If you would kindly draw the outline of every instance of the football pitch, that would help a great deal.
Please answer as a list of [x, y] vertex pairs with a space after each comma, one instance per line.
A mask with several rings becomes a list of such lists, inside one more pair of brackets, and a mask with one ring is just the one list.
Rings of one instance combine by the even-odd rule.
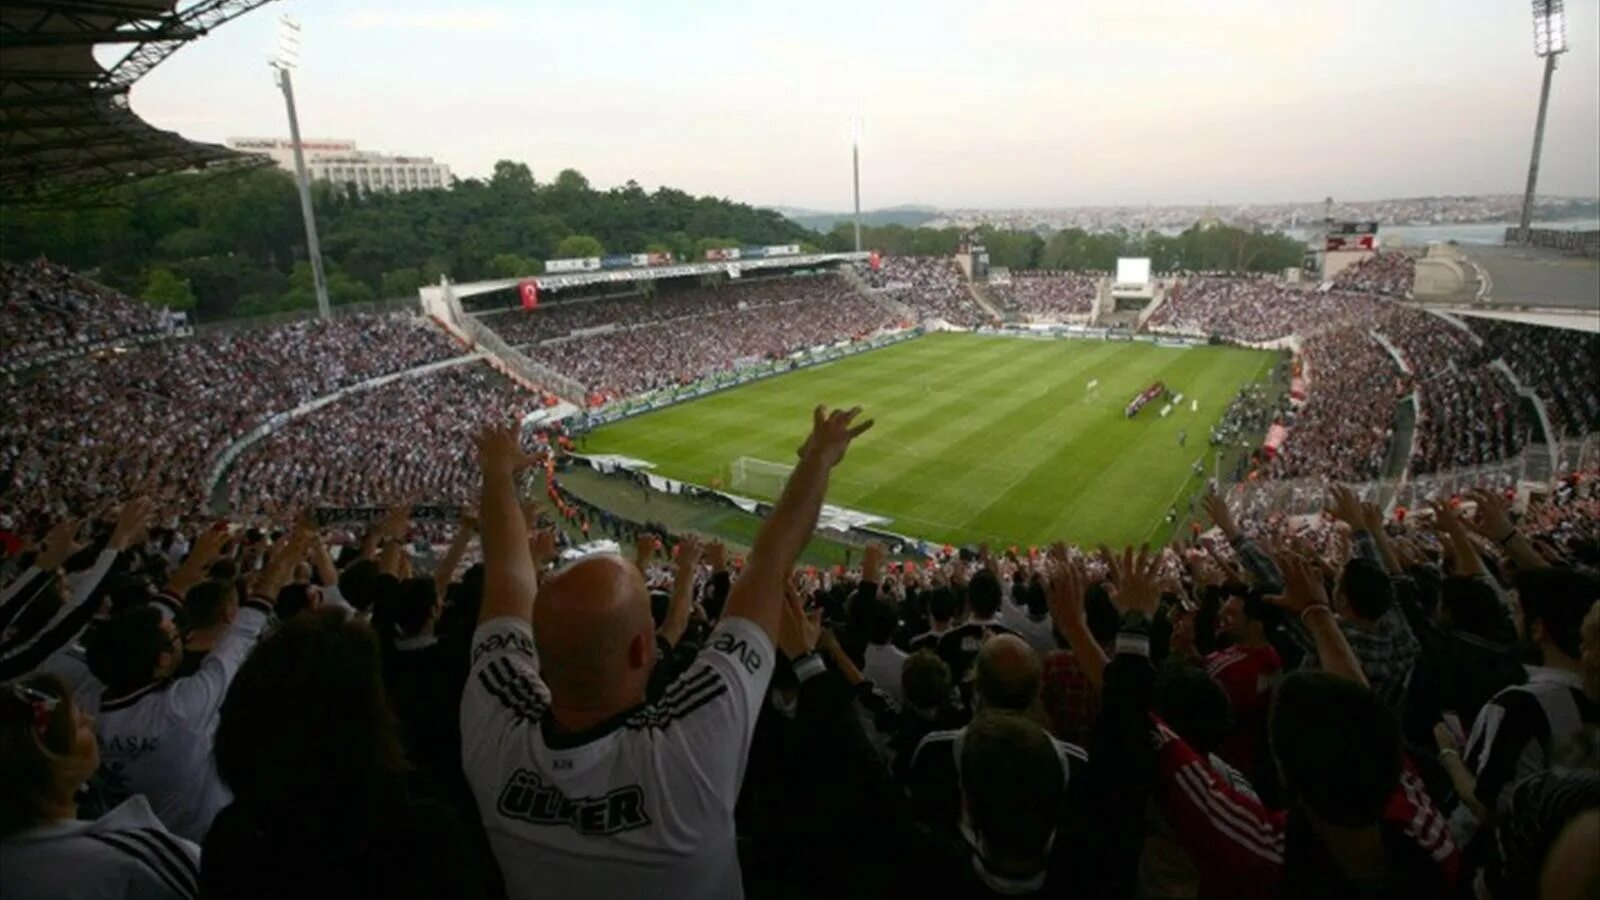
[[[840, 407], [859, 405], [878, 424], [855, 443], [832, 479], [827, 503], [884, 517], [887, 530], [940, 542], [1030, 546], [1058, 540], [1117, 543], [1165, 540], [1171, 531], [1164, 518], [1175, 503], [1187, 514], [1189, 497], [1205, 483], [1191, 468], [1199, 460], [1211, 476], [1210, 430], [1240, 387], [1268, 376], [1276, 359], [1273, 353], [1226, 347], [1173, 348], [1141, 343], [1076, 340], [1038, 340], [944, 332], [728, 390], [597, 429], [586, 440], [582, 452], [618, 454], [649, 461], [659, 475], [703, 485], [721, 484], [729, 492], [770, 499], [782, 481], [772, 474], [734, 485], [732, 466], [741, 457], [792, 465], [816, 404]], [[1182, 403], [1163, 419], [1159, 397], [1130, 421], [1123, 413], [1128, 402], [1156, 380], [1185, 395]], [[1187, 430], [1187, 446], [1178, 446], [1179, 430]]]

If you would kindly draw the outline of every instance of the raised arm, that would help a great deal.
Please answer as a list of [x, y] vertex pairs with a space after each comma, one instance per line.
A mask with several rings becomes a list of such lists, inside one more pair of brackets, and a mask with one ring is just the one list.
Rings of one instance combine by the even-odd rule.
[[1094, 639], [1087, 625], [1085, 611], [1085, 598], [1089, 583], [1087, 575], [1081, 563], [1068, 558], [1063, 545], [1057, 544], [1051, 551], [1045, 582], [1047, 599], [1054, 626], [1058, 633], [1068, 641], [1079, 665], [1096, 690], [1103, 688], [1103, 674], [1108, 661], [1105, 651]]
[[673, 591], [667, 613], [656, 634], [675, 647], [687, 629], [692, 605], [696, 569], [701, 555], [701, 543], [697, 536], [690, 534], [683, 536], [674, 550], [674, 576]]
[[1454, 563], [1452, 574], [1471, 577], [1484, 577], [1489, 573], [1461, 520], [1448, 504], [1430, 501], [1429, 505], [1435, 511], [1435, 527], [1451, 546]]
[[485, 570], [484, 595], [479, 617], [480, 624], [503, 616], [530, 622], [537, 589], [537, 570], [528, 546], [528, 529], [519, 506], [515, 481], [517, 471], [531, 462], [520, 446], [517, 426], [486, 427], [476, 438], [483, 478], [480, 508], [481, 536]]
[[1519, 531], [1511, 520], [1509, 506], [1502, 496], [1492, 491], [1476, 490], [1468, 494], [1477, 504], [1477, 521], [1473, 523], [1475, 530], [1504, 549], [1522, 570], [1547, 568], [1550, 564]]
[[460, 516], [457, 530], [443, 557], [436, 568], [434, 579], [437, 594], [441, 597], [445, 595], [464, 554], [476, 531], [478, 522], [475, 516], [464, 509]]
[[776, 639], [784, 594], [784, 581], [816, 525], [832, 469], [843, 458], [851, 442], [873, 425], [872, 421], [854, 425], [861, 408], [828, 412], [820, 405], [814, 411], [813, 430], [799, 452], [799, 462], [791, 474], [782, 495], [758, 533], [744, 571], [731, 590], [725, 615], [747, 619], [762, 627], [769, 637]]
[[1297, 616], [1312, 638], [1319, 662], [1324, 671], [1348, 678], [1365, 686], [1370, 686], [1359, 661], [1340, 628], [1329, 601], [1320, 572], [1311, 563], [1285, 552], [1276, 562], [1279, 569], [1285, 573], [1284, 593], [1267, 599]]
[[181, 565], [168, 580], [167, 591], [175, 601], [181, 603], [189, 589], [204, 581], [211, 567], [221, 555], [221, 550], [228, 537], [227, 531], [207, 527], [195, 540], [189, 554]]

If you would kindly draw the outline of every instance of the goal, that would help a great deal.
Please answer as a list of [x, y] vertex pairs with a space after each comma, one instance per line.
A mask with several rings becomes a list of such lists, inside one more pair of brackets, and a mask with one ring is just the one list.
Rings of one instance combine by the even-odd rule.
[[730, 486], [734, 489], [770, 496], [779, 495], [794, 466], [748, 457], [739, 457], [732, 461]]

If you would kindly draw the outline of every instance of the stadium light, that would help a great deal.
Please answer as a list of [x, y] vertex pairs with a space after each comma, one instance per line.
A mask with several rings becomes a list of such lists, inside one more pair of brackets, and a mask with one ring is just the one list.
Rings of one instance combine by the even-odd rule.
[[850, 119], [847, 126], [852, 149], [853, 200], [854, 216], [854, 250], [858, 253], [862, 251], [859, 150], [861, 137], [864, 130], [864, 120], [858, 117]]
[[291, 72], [298, 66], [301, 41], [301, 29], [297, 21], [285, 14], [280, 20], [277, 50], [269, 64], [274, 70], [277, 84], [283, 93], [285, 99], [296, 178], [306, 236], [307, 252], [312, 271], [319, 316], [325, 319], [330, 318], [331, 310], [315, 221], [293, 93]]
[[1558, 55], [1567, 51], [1566, 25], [1563, 0], [1532, 0], [1535, 54], [1544, 59], [1544, 69], [1526, 189], [1519, 223], [1518, 238], [1523, 244], [1529, 241], [1532, 215], [1552, 78]]

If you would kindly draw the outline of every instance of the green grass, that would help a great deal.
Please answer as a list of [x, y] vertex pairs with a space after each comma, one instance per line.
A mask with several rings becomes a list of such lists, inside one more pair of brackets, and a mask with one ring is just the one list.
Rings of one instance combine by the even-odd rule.
[[[730, 486], [730, 463], [740, 455], [789, 464], [809, 425], [813, 405], [862, 406], [878, 425], [858, 440], [834, 475], [827, 502], [887, 517], [889, 530], [938, 541], [1038, 545], [1057, 539], [1114, 543], [1167, 539], [1166, 511], [1202, 485], [1190, 468], [1202, 456], [1210, 473], [1209, 431], [1241, 384], [1265, 378], [1276, 358], [1271, 353], [1224, 347], [1167, 348], [1148, 344], [1067, 340], [1041, 341], [942, 333], [741, 387], [604, 427], [587, 437], [583, 452], [622, 454], [651, 461], [661, 475], [704, 485], [718, 479]], [[1163, 420], [1156, 401], [1130, 422], [1122, 413], [1127, 402], [1156, 379], [1185, 394], [1184, 404]], [[1098, 400], [1086, 396], [1085, 385], [1099, 379]], [[1178, 430], [1188, 429], [1187, 447], [1177, 447]], [[1199, 412], [1190, 413], [1189, 398], [1199, 399]]]

